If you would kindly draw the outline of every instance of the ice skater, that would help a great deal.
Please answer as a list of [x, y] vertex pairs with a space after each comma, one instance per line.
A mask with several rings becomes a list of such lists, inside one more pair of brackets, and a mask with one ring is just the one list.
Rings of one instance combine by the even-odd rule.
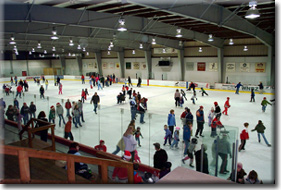
[[179, 137], [179, 133], [180, 127], [176, 127], [176, 129], [174, 133], [174, 137], [173, 141], [171, 145], [171, 150], [175, 144], [175, 148], [178, 149], [179, 149], [178, 144], [179, 140], [180, 141]]
[[252, 88], [251, 91], [251, 98], [250, 102], [253, 102], [251, 101], [255, 102], [255, 95], [254, 88]]
[[208, 97], [208, 95], [204, 89], [202, 88], [204, 87], [201, 87], [201, 91], [198, 91], [202, 93], [202, 95], [203, 97], [205, 93]]
[[250, 124], [246, 122], [245, 124], [244, 122], [244, 125], [245, 129], [243, 130], [242, 131], [240, 134], [241, 143], [238, 150], [240, 152], [241, 150], [245, 150], [246, 139], [247, 141], [249, 138], [248, 130], [247, 130], [249, 125]]
[[180, 106], [182, 109], [184, 102], [184, 100], [182, 96], [180, 96]]
[[171, 136], [171, 131], [169, 130], [167, 125], [164, 125], [165, 137], [164, 138], [165, 140], [163, 145], [165, 146], [167, 142], [167, 140], [169, 140], [169, 144], [171, 147], [171, 138], [172, 134]]
[[140, 77], [139, 76], [138, 81], [137, 87], [141, 87], [141, 85], [142, 81]]
[[173, 138], [174, 126], [176, 126], [176, 121], [174, 111], [175, 110], [171, 109], [169, 115], [168, 113], [168, 118], [167, 123], [169, 127], [169, 129], [171, 133], [171, 138]]
[[212, 106], [210, 112], [209, 110], [208, 119], [208, 126], [210, 126], [211, 128], [211, 123], [215, 114], [214, 109]]
[[240, 83], [242, 82], [240, 82], [235, 86], [236, 90], [235, 94], [239, 94], [239, 90], [241, 86], [244, 86]]
[[89, 97], [89, 94], [87, 88], [85, 88], [84, 92], [85, 90], [85, 100], [87, 100], [87, 94]]
[[86, 95], [84, 89], [82, 89], [81, 98], [81, 100], [84, 104], [86, 97], [85, 99]]
[[103, 89], [101, 85], [101, 84], [100, 80], [97, 80], [98, 91], [101, 87], [101, 91]]
[[57, 94], [62, 94], [62, 83], [58, 83], [59, 85], [59, 93]]
[[221, 113], [227, 115], [228, 117], [228, 113], [227, 112], [229, 107], [230, 109], [229, 99], [231, 98], [227, 97], [227, 99], [224, 105], [224, 109], [225, 108], [223, 112]]
[[140, 142], [140, 135], [143, 139], [142, 133], [140, 131], [141, 128], [139, 127], [136, 128], [138, 129], [134, 132], [135, 138], [135, 139], [138, 143], [138, 146], [141, 147]]
[[260, 144], [261, 139], [260, 141], [260, 136], [261, 134], [263, 138], [268, 147], [271, 147], [271, 144], [269, 144], [264, 134], [264, 130], [266, 129], [261, 120], [259, 120], [257, 125], [256, 125], [255, 129], [250, 130], [253, 132], [253, 131], [257, 131], [258, 135], [258, 141]]
[[130, 76], [128, 76], [128, 86], [132, 85], [131, 86], [133, 87]]
[[196, 113], [197, 121], [197, 128], [195, 136], [197, 138], [199, 138], [198, 135], [200, 132], [200, 136], [203, 137], [204, 137], [202, 134], [204, 126], [205, 121], [204, 120], [204, 115], [203, 106], [200, 106]]
[[183, 164], [185, 164], [185, 160], [186, 160], [190, 159], [190, 163], [189, 166], [193, 168], [195, 166], [193, 165], [194, 157], [193, 152], [195, 152], [196, 144], [197, 146], [198, 140], [196, 138], [192, 138], [191, 141], [191, 142], [187, 150], [187, 156], [185, 156], [182, 160]]
[[196, 92], [194, 89], [193, 96], [192, 95], [191, 99], [193, 103], [194, 105], [195, 103], [195, 98], [197, 101]]
[[259, 86], [260, 92], [258, 93], [263, 94], [263, 91], [264, 87], [261, 81], [260, 84], [257, 86]]
[[183, 96], [187, 102], [187, 100], [186, 95], [184, 91], [184, 90], [181, 89], [182, 98]]
[[261, 103], [262, 107], [262, 111], [265, 112], [267, 105], [268, 104], [272, 106], [272, 104], [266, 100], [266, 97], [264, 97]]
[[176, 91], [174, 95], [175, 103], [176, 107], [179, 106], [180, 106], [180, 101], [179, 103], [180, 98], [180, 94], [178, 89], [176, 89]]
[[66, 124], [63, 116], [64, 110], [61, 104], [58, 102], [56, 105], [56, 113], [59, 119], [59, 127], [61, 127], [61, 120], [63, 120], [64, 126]]

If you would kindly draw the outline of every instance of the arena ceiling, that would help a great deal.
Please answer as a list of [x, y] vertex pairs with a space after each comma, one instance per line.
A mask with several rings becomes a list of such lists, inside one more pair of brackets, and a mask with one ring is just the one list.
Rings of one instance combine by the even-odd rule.
[[[226, 40], [231, 39], [252, 38], [256, 38], [262, 43], [268, 46], [274, 46], [275, 26], [275, 1], [267, 0], [257, 0], [257, 8], [260, 13], [260, 17], [255, 19], [245, 19], [244, 17], [249, 7], [249, 0], [240, 1], [238, 0], [168, 0], [155, 1], [147, 0], [6, 0], [4, 6], [3, 34], [4, 42], [4, 49], [13, 49], [9, 43], [11, 35], [15, 37], [18, 49], [21, 50], [30, 51], [33, 46], [35, 49], [39, 40], [44, 48], [50, 51], [54, 45], [58, 52], [64, 50], [77, 52], [77, 43], [89, 51], [94, 51], [107, 50], [109, 45], [110, 41], [114, 41], [113, 51], [121, 51], [124, 49], [139, 49], [139, 43], [143, 44], [143, 50], [149, 50], [152, 46], [151, 44], [152, 38], [156, 38], [156, 43], [163, 46], [181, 49], [180, 41], [197, 41], [218, 48], [222, 48]], [[124, 33], [117, 30], [120, 17], [124, 18], [126, 26], [128, 30]], [[58, 40], [51, 40], [52, 32], [53, 29], [57, 30]], [[175, 37], [177, 29], [181, 29], [183, 37], [179, 38]], [[208, 42], [209, 34], [213, 34], [214, 42]], [[68, 45], [70, 38], [74, 41], [75, 46], [71, 47]]]

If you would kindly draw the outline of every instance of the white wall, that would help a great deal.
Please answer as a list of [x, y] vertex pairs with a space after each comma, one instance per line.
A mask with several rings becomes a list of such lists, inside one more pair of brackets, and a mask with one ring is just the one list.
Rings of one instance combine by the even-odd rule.
[[[105, 58], [107, 59], [102, 59], [102, 65], [103, 63], [107, 63], [107, 65], [108, 65], [106, 69], [103, 69], [103, 76], [112, 75], [114, 73], [117, 78], [120, 78], [121, 76], [121, 72], [120, 68], [121, 66], [118, 68], [116, 68], [116, 63], [120, 63], [119, 62], [117, 58]], [[110, 68], [110, 63], [114, 63], [114, 68]]]
[[152, 58], [152, 71], [155, 80], [162, 80], [162, 74], [165, 75], [167, 75], [167, 80], [171, 80], [176, 81], [180, 79], [180, 65], [178, 61], [178, 58], [172, 58], [171, 57], [170, 62], [172, 62], [172, 67], [169, 68], [171, 69], [166, 69], [169, 67], [164, 67], [156, 66], [161, 59], [159, 58]]
[[[146, 79], [148, 78], [148, 74], [147, 67], [145, 70], [141, 69], [142, 68], [136, 70], [135, 68], [134, 70], [133, 63], [135, 62], [139, 62], [140, 64], [142, 63], [146, 63], [145, 58], [125, 58], [125, 76], [127, 79], [129, 75], [132, 78], [130, 79], [135, 79], [136, 77], [136, 75], [137, 73], [139, 77], [140, 75], [142, 79]], [[126, 62], [131, 62], [131, 69], [126, 69]], [[141, 65], [140, 66], [141, 68]]]
[[82, 71], [83, 75], [87, 76], [86, 75], [86, 73], [93, 72], [98, 72], [98, 66], [96, 69], [95, 66], [94, 68], [95, 62], [97, 66], [96, 60], [92, 58], [93, 59], [82, 59]]

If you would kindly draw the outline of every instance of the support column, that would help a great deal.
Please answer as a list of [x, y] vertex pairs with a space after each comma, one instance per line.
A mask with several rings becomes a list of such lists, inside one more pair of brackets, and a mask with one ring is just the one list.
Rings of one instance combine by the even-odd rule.
[[30, 75], [29, 70], [29, 65], [28, 60], [29, 62], [28, 57], [28, 55], [26, 55], [26, 68], [27, 76], [29, 76]]
[[121, 74], [121, 78], [125, 78], [125, 66], [124, 55], [124, 51], [119, 51], [121, 52], [117, 52], [118, 58], [120, 64]]
[[[63, 76], [64, 75], [65, 75], [66, 61], [64, 54], [63, 56], [60, 56], [61, 72]], [[52, 67], [52, 63], [50, 63], [51, 68]]]
[[218, 48], [217, 55], [218, 53], [218, 82], [220, 83], [224, 83], [226, 79], [225, 80], [225, 76], [226, 72], [224, 64], [224, 49], [222, 48]]
[[145, 58], [148, 71], [148, 79], [152, 79], [153, 78], [152, 73], [152, 54], [151, 50], [147, 50], [146, 52], [145, 50]]
[[95, 54], [95, 58], [98, 65], [98, 72], [100, 76], [103, 75], [102, 67], [101, 52], [96, 52]]
[[274, 55], [275, 51], [275, 50], [274, 46], [268, 46], [268, 59], [266, 65], [266, 70], [267, 78], [266, 85], [274, 86], [275, 84], [275, 53]]
[[11, 52], [10, 57], [10, 74], [14, 74], [13, 67], [13, 57]]
[[178, 57], [180, 68], [180, 74], [181, 72], [180, 79], [178, 80], [185, 81], [185, 71], [184, 56], [184, 49], [179, 49], [178, 52]]
[[76, 58], [78, 65], [78, 75], [82, 75], [82, 59], [81, 55], [77, 55], [79, 56], [76, 56]]

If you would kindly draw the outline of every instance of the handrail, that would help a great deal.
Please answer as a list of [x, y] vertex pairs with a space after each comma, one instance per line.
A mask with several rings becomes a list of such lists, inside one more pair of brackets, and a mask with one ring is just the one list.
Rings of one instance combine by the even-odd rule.
[[[111, 154], [106, 152], [99, 153], [97, 152], [102, 152], [97, 150], [92, 147], [82, 144], [79, 143], [80, 151], [90, 154], [94, 156], [107, 159], [120, 160], [121, 160], [121, 157], [116, 155]], [[160, 170], [144, 164], [142, 163], [138, 163], [139, 165], [139, 171], [145, 172], [149, 172], [159, 177], [160, 173]], [[73, 143], [73, 141], [54, 135], [55, 141], [55, 142], [60, 143], [66, 146], [70, 146], [71, 143]], [[5, 119], [5, 123], [11, 126], [17, 127], [17, 123], [13, 121]], [[51, 139], [52, 139], [52, 135], [50, 134], [48, 134], [48, 138]]]
[[[6, 145], [0, 145], [0, 154], [4, 154], [18, 156], [19, 160], [20, 180], [21, 183], [31, 183], [36, 181], [32, 180], [30, 176], [30, 169], [29, 158], [51, 159], [52, 160], [62, 160], [67, 162], [67, 175], [68, 181], [59, 181], [62, 183], [76, 183], [75, 176], [75, 162], [81, 162], [101, 166], [101, 175], [102, 183], [107, 183], [108, 181], [107, 170], [108, 166], [119, 167], [126, 168], [128, 172], [128, 183], [134, 183], [133, 170], [133, 163], [122, 160], [117, 161], [105, 159], [89, 157], [85, 156], [79, 156], [70, 154], [60, 153], [50, 151], [42, 150], [38, 150], [27, 148], [18, 147]], [[9, 180], [19, 180], [17, 179], [5, 179], [1, 181], [9, 183]], [[47, 183], [51, 181], [50, 180], [39, 180], [43, 183]]]

